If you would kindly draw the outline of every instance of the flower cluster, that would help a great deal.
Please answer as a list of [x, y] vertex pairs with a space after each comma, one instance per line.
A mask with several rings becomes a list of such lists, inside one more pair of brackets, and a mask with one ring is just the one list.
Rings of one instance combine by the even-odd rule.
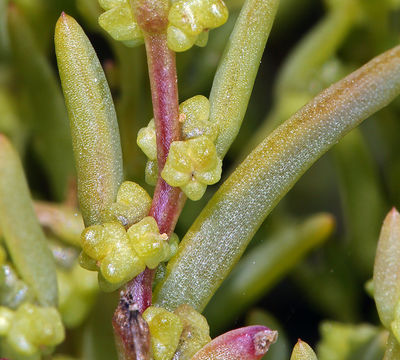
[[[195, 44], [199, 46], [206, 46], [208, 38], [208, 31], [222, 25], [227, 21], [228, 15], [228, 9], [222, 0], [180, 0], [172, 2], [168, 16], [167, 41], [170, 49], [179, 52], [187, 50]], [[137, 22], [129, 0], [99, 0], [99, 4], [106, 11], [99, 18], [99, 24], [104, 29], [116, 40], [122, 41], [128, 46], [135, 46], [143, 43], [143, 35]]]
[[37, 356], [39, 359], [41, 353], [45, 354], [51, 350], [51, 348], [59, 344], [64, 340], [65, 334], [59, 313], [55, 308], [50, 307], [46, 308], [27, 303], [23, 303], [18, 309], [14, 311], [6, 307], [0, 307], [0, 336], [4, 338], [2, 343], [11, 355], [14, 352], [29, 356]]
[[116, 40], [121, 41], [126, 45], [132, 47], [139, 45], [143, 43], [143, 35], [137, 23], [128, 0], [99, 0], [99, 4], [105, 11], [99, 18], [99, 25], [111, 35]]
[[187, 50], [195, 44], [199, 46], [205, 46], [207, 43], [209, 30], [219, 27], [227, 21], [228, 17], [228, 9], [222, 0], [179, 0], [172, 3], [168, 16], [169, 24], [167, 32], [168, 45], [170, 49], [179, 52]]
[[[175, 253], [177, 246], [175, 245], [171, 246], [168, 242], [168, 236], [165, 234], [160, 234], [155, 219], [151, 217], [145, 217], [137, 223], [131, 226], [127, 231], [121, 223], [117, 222], [111, 222], [100, 225], [94, 225], [87, 228], [83, 231], [81, 238], [83, 252], [80, 257], [80, 262], [83, 267], [89, 270], [98, 270], [100, 278], [100, 286], [105, 281], [118, 287], [124, 283], [135, 277], [144, 270], [146, 266], [151, 269], [156, 268], [160, 262], [167, 261]], [[102, 290], [108, 290], [105, 283]], [[110, 290], [116, 289], [112, 286]]]
[[151, 198], [148, 194], [142, 187], [135, 183], [130, 181], [124, 181], [121, 185], [118, 191], [116, 201], [107, 209], [103, 211], [102, 216], [103, 222], [119, 222], [126, 228], [137, 222], [147, 215], [150, 209], [151, 203]]
[[151, 343], [154, 360], [169, 360], [173, 359], [190, 360], [196, 352], [211, 340], [209, 333], [209, 327], [207, 321], [203, 316], [188, 305], [185, 304], [178, 307], [174, 312], [170, 312], [163, 308], [152, 306], [146, 309], [142, 315], [148, 324], [151, 336]]
[[[218, 182], [221, 176], [222, 168], [222, 160], [218, 157], [214, 143], [218, 133], [215, 125], [209, 121], [209, 117], [210, 107], [208, 99], [203, 96], [198, 95], [191, 98], [182, 103], [179, 108], [180, 114], [182, 141], [176, 141], [172, 143], [166, 163], [161, 175], [166, 182], [172, 186], [180, 187], [185, 194], [192, 200], [199, 200], [203, 195], [207, 186]], [[137, 142], [139, 146], [149, 159], [146, 168], [146, 179], [150, 184], [154, 184], [157, 177], [158, 170], [156, 159], [156, 140], [154, 120], [151, 120], [147, 127], [141, 129], [138, 134]]]

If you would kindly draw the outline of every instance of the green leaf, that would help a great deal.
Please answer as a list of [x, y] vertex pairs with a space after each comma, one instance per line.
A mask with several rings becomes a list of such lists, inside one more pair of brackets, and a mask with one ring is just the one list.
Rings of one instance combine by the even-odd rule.
[[386, 105], [400, 93], [400, 47], [396, 47], [381, 55], [344, 79], [325, 90], [278, 128], [257, 147], [223, 184], [200, 214], [181, 242], [178, 252], [168, 265], [165, 279], [155, 289], [154, 299], [157, 304], [168, 309], [173, 309], [181, 304], [188, 303], [197, 310], [201, 311], [242, 254], [251, 239], [266, 217], [306, 170], [333, 145], [363, 120]]
[[[256, 301], [263, 295], [300, 261], [309, 251], [319, 245], [331, 234], [334, 224], [332, 216], [325, 214], [320, 214], [312, 217], [300, 224], [287, 226], [260, 245], [251, 250], [238, 264], [217, 292], [206, 309], [205, 316], [209, 319], [211, 328], [216, 331], [232, 320], [244, 309]], [[236, 299], [227, 303], [226, 299]]]
[[349, 248], [358, 270], [363, 277], [369, 277], [373, 266], [375, 255], [376, 246], [382, 219], [384, 215], [384, 203], [378, 176], [378, 171], [363, 137], [361, 132], [355, 129], [345, 137], [334, 149], [333, 153], [337, 166], [337, 172], [339, 177], [342, 202], [345, 216], [347, 236], [349, 241]]
[[294, 348], [291, 356], [290, 360], [317, 360], [317, 357], [315, 353], [312, 349], [307, 343], [302, 341], [299, 339]]
[[57, 306], [57, 283], [54, 260], [46, 242], [44, 234], [35, 215], [29, 191], [21, 163], [15, 150], [5, 136], [0, 133], [0, 227], [4, 237], [6, 245], [15, 266], [22, 279], [32, 288], [40, 304], [44, 306]]
[[386, 217], [382, 227], [377, 248], [373, 277], [374, 296], [378, 312], [380, 319], [384, 326], [389, 328], [394, 318], [396, 307], [400, 300], [400, 284], [399, 280], [400, 272], [400, 214], [394, 207]]
[[279, 0], [247, 0], [242, 9], [224, 52], [223, 56], [217, 70], [210, 95], [210, 121], [217, 123], [219, 127], [219, 134], [216, 142], [217, 154], [223, 158], [237, 134], [245, 114], [263, 52], [278, 8]]
[[14, 62], [19, 79], [27, 96], [29, 108], [29, 121], [33, 134], [33, 145], [49, 177], [51, 188], [54, 196], [59, 200], [63, 200], [67, 189], [68, 180], [74, 175], [74, 168], [70, 132], [67, 114], [60, 89], [50, 63], [40, 50], [29, 26], [19, 10], [16, 6], [10, 6], [8, 14], [10, 39]]
[[101, 223], [101, 212], [114, 201], [123, 176], [121, 147], [116, 115], [110, 91], [103, 71], [94, 50], [79, 24], [71, 17], [63, 13], [56, 24], [55, 41], [57, 60], [66, 103], [70, 120], [74, 152], [77, 170], [78, 184], [78, 194], [81, 212], [86, 226]]

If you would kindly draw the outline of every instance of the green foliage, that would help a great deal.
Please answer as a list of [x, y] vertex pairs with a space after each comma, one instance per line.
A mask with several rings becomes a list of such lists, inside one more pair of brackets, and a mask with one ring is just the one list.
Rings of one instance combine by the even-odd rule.
[[[393, 209], [385, 219], [376, 249], [379, 231], [388, 204], [400, 205], [398, 183], [400, 177], [399, 140], [400, 47], [394, 47], [398, 41], [398, 0], [235, 0], [226, 4], [221, 0], [53, 0], [0, 0], [0, 357], [16, 360], [62, 359], [89, 360], [119, 359], [190, 360], [225, 360], [288, 359], [296, 338], [305, 337], [316, 351], [300, 339], [294, 347], [290, 359], [329, 360], [396, 360], [400, 357], [399, 224], [397, 210]], [[55, 48], [65, 105], [54, 72], [52, 41], [53, 25], [63, 9], [75, 17], [62, 13], [55, 30]], [[231, 327], [234, 322], [251, 326], [230, 331], [212, 340], [209, 336]], [[368, 281], [368, 294], [375, 299], [377, 312], [365, 298], [364, 283]], [[111, 317], [118, 303], [113, 322], [118, 347], [112, 341]], [[369, 116], [380, 121], [354, 129]], [[274, 23], [269, 52], [263, 51]], [[278, 334], [269, 328], [280, 330], [278, 343], [266, 354]], [[145, 51], [148, 57], [151, 94], [146, 70]], [[316, 329], [320, 323], [320, 342], [310, 328]], [[175, 78], [183, 101], [179, 105]], [[156, 185], [152, 197], [146, 184]], [[332, 147], [332, 154], [317, 162]]]

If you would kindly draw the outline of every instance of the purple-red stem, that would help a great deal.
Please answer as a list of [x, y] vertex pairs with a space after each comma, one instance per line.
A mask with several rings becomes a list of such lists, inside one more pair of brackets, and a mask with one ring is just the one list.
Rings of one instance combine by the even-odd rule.
[[[160, 174], [165, 164], [171, 143], [180, 139], [179, 108], [175, 53], [168, 48], [166, 31], [168, 7], [159, 0], [143, 0], [137, 2], [136, 12], [137, 20], [143, 31], [147, 55], [157, 142], [157, 150], [159, 174], [149, 215], [155, 218], [159, 228], [160, 233], [165, 233], [169, 236], [173, 231], [186, 198], [179, 188], [171, 187], [161, 178]], [[131, 304], [140, 314], [151, 305], [152, 297], [152, 286], [155, 270], [147, 269], [126, 285], [125, 289], [121, 295], [121, 300], [114, 315], [113, 324], [118, 343], [122, 343], [121, 350], [125, 359], [134, 358], [134, 347], [135, 335], [129, 336], [129, 322], [127, 318], [130, 312], [126, 310], [126, 303]]]

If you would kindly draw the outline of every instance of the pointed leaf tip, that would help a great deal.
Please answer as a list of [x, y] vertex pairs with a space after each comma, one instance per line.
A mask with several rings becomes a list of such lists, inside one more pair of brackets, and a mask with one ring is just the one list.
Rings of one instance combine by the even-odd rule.
[[221, 360], [256, 360], [261, 359], [263, 355], [267, 352], [271, 344], [275, 343], [279, 333], [264, 326], [248, 326], [228, 332], [216, 338], [205, 346], [195, 354], [192, 360], [205, 360], [217, 358]]
[[300, 339], [298, 339], [298, 341], [294, 347], [293, 350], [290, 360], [317, 360], [316, 354], [315, 353], [311, 347], [305, 342]]

